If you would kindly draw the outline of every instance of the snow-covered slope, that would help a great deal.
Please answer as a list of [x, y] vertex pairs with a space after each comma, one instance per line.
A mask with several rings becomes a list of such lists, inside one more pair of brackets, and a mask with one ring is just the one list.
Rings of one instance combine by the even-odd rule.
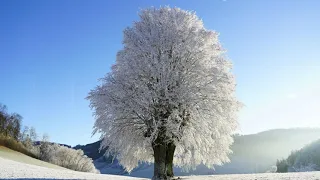
[[10, 149], [2, 146], [0, 146], [0, 157], [7, 159], [13, 160], [16, 161], [23, 163], [34, 165], [51, 168], [56, 169], [67, 169], [60, 166], [45, 162], [31, 157], [16, 151]]
[[[120, 180], [142, 180], [142, 178], [137, 178], [125, 176], [121, 176], [101, 174], [95, 174], [89, 173], [79, 172], [68, 170], [62, 170], [54, 169], [27, 164], [22, 163], [0, 157], [0, 179], [35, 179], [39, 180], [44, 179], [97, 179]], [[294, 173], [272, 174], [243, 174], [239, 175], [235, 174], [231, 175], [222, 175], [200, 176], [185, 176], [180, 178], [183, 180], [245, 180], [290, 180], [313, 180], [320, 179], [320, 172], [307, 172], [305, 173]]]
[[0, 157], [0, 179], [9, 178], [18, 179], [16, 178], [39, 179], [97, 179], [120, 180], [125, 180], [126, 179], [131, 180], [129, 179], [138, 180], [143, 178], [136, 178], [123, 176], [109, 175], [96, 174], [90, 173], [78, 172], [70, 170], [61, 170], [44, 167], [28, 164], [23, 163], [3, 158]]

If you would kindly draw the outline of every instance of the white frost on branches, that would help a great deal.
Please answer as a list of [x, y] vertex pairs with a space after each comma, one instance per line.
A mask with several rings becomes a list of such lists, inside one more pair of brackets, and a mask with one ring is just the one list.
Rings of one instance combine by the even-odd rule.
[[[231, 135], [237, 128], [237, 113], [241, 105], [235, 97], [235, 81], [231, 71], [232, 65], [226, 57], [218, 39], [218, 33], [205, 29], [203, 23], [194, 13], [175, 8], [164, 7], [159, 9], [150, 8], [140, 11], [140, 20], [124, 30], [123, 49], [117, 53], [116, 64], [112, 66], [112, 70], [102, 79], [102, 83], [89, 93], [88, 99], [96, 117], [95, 132], [101, 132], [103, 140], [103, 147], [108, 147], [108, 153], [113, 153], [129, 173], [140, 162], [153, 162], [153, 153], [151, 143], [158, 136], [160, 126], [165, 126], [168, 141], [173, 141], [177, 147], [174, 158], [174, 165], [187, 169], [194, 168], [201, 163], [211, 168], [215, 165], [220, 165], [229, 161], [228, 154], [232, 152], [229, 147], [233, 142]], [[159, 119], [159, 113], [166, 116], [166, 119]]]
[[49, 142], [41, 142], [40, 146], [38, 146], [38, 150], [40, 155], [39, 158], [44, 161], [64, 167], [70, 169], [77, 171], [96, 173], [100, 173], [99, 172], [95, 167], [92, 159], [86, 156], [82, 150], [77, 150], [56, 144], [53, 144]]

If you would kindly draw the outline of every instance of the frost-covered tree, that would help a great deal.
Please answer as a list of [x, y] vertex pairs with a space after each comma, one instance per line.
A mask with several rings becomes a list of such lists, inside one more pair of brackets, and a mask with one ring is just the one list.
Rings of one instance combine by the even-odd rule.
[[3, 106], [0, 102], [0, 135], [3, 135], [7, 137], [11, 137], [15, 139], [15, 140], [19, 140], [21, 127], [22, 116], [16, 113], [9, 114], [7, 111], [7, 108], [4, 104]]
[[77, 150], [46, 141], [42, 141], [39, 148], [40, 156], [39, 156], [41, 160], [49, 162], [63, 167], [77, 171], [96, 173], [100, 173], [99, 172], [95, 167], [92, 159], [86, 156], [82, 150]]
[[49, 135], [47, 134], [43, 134], [41, 142], [39, 148], [39, 157], [40, 159], [45, 161], [50, 162], [52, 158], [52, 156], [53, 152], [52, 154], [53, 149], [51, 143], [49, 141]]
[[14, 114], [11, 114], [9, 118], [10, 120], [10, 125], [11, 129], [10, 136], [14, 138], [15, 140], [19, 140], [20, 136], [21, 127], [22, 117], [22, 116], [16, 113], [12, 113]]
[[34, 143], [37, 139], [38, 136], [34, 127], [29, 128], [28, 126], [24, 126], [24, 128], [21, 134], [21, 141], [24, 145], [26, 147], [29, 149], [32, 149], [34, 147]]
[[233, 142], [231, 135], [237, 128], [237, 113], [240, 105], [235, 96], [235, 81], [231, 71], [232, 65], [226, 57], [225, 52], [218, 41], [218, 33], [205, 29], [203, 23], [194, 13], [175, 8], [164, 7], [157, 9], [153, 8], [142, 10], [139, 15], [141, 21], [134, 22], [133, 26], [124, 30], [123, 49], [118, 52], [116, 62], [109, 73], [102, 79], [102, 83], [89, 93], [90, 106], [93, 108], [96, 120], [93, 132], [101, 132], [103, 140], [101, 148], [108, 147], [107, 153], [115, 155], [119, 162], [129, 172], [135, 168], [139, 162], [154, 162], [154, 179], [167, 179], [173, 175], [172, 168], [173, 164], [188, 170], [202, 163], [208, 167], [213, 168], [213, 165], [220, 165], [229, 161], [228, 154], [232, 152], [229, 147]]
[[29, 133], [31, 141], [33, 142], [37, 140], [38, 136], [36, 132], [36, 129], [33, 127], [31, 127], [29, 131], [31, 131]]
[[54, 145], [59, 147], [57, 148], [56, 148], [52, 162], [60, 166], [68, 168], [73, 170], [86, 172], [99, 173], [98, 169], [97, 171], [96, 169], [91, 158], [89, 158], [85, 155], [84, 154], [82, 150], [74, 150], [74, 149], [63, 146], [56, 145]]
[[29, 131], [30, 129], [28, 126], [24, 126], [24, 127], [21, 134], [21, 141], [23, 142], [30, 139]]

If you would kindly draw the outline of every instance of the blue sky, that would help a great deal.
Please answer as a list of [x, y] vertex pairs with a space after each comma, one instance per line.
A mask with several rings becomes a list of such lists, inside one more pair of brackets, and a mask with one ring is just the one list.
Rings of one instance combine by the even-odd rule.
[[137, 14], [140, 9], [152, 6], [156, 7], [168, 5], [196, 11], [197, 15], [203, 20], [206, 28], [218, 31], [220, 35], [220, 40], [234, 64], [234, 70], [237, 80], [237, 94], [239, 98], [245, 105], [240, 114], [239, 121], [240, 125], [239, 132], [243, 134], [253, 133], [274, 128], [307, 127], [320, 127], [320, 79], [320, 22], [319, 0], [258, 0], [254, 1], [242, 0], [181, 1], [84, 1], [80, 0], [68, 1], [57, 0], [53, 1], [0, 1], [0, 59], [1, 75], [0, 102], [8, 106], [10, 112], [18, 112], [24, 117], [23, 121], [24, 125], [34, 126], [40, 134], [45, 132], [49, 134], [52, 141], [74, 145], [90, 143], [98, 139], [98, 135], [91, 138], [92, 128], [94, 121], [88, 102], [85, 98], [90, 90], [94, 88], [98, 83], [97, 79], [102, 77], [109, 71], [110, 67], [115, 61], [115, 55], [122, 46], [122, 32], [124, 28], [131, 25], [133, 21], [138, 20]]

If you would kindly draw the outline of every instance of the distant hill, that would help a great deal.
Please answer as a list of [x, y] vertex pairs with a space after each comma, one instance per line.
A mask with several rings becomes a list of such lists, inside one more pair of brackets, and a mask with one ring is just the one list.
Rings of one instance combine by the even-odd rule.
[[215, 173], [221, 174], [222, 173], [255, 173], [266, 172], [271, 166], [276, 164], [276, 160], [287, 157], [293, 150], [297, 150], [314, 141], [320, 139], [320, 128], [299, 128], [295, 129], [278, 129], [266, 131], [257, 134], [238, 136], [235, 137], [235, 141], [231, 149], [235, 152], [231, 156], [231, 163], [226, 164], [221, 167], [217, 167]]
[[76, 149], [80, 149], [84, 151], [85, 155], [86, 155], [94, 160], [95, 160], [101, 157], [102, 156], [103, 156], [106, 151], [105, 149], [101, 151], [99, 150], [101, 141], [98, 141], [90, 144], [84, 145], [78, 145], [73, 148]]
[[[72, 148], [72, 146], [64, 144], [57, 143], [51, 142], [50, 141], [51, 146], [53, 144], [57, 144], [61, 146], [66, 146], [64, 147]], [[32, 143], [36, 146], [40, 145], [42, 141], [35, 141]]]
[[[179, 168], [175, 168], [175, 174], [180, 176], [183, 175], [197, 175], [220, 174], [251, 173], [258, 173], [265, 172], [271, 168], [271, 166], [276, 164], [277, 159], [285, 158], [294, 150], [300, 149], [304, 146], [316, 140], [320, 139], [320, 128], [299, 128], [295, 129], [278, 129], [266, 131], [260, 133], [248, 135], [237, 135], [234, 137], [235, 141], [231, 148], [234, 153], [230, 156], [231, 162], [222, 166], [218, 166], [213, 170], [209, 169], [202, 165], [198, 166], [196, 170], [187, 173], [183, 172]], [[99, 152], [100, 140], [94, 143], [81, 146], [79, 145], [74, 148], [83, 150], [85, 154], [93, 159], [97, 168], [103, 173], [118, 174], [127, 175], [115, 159], [113, 162], [111, 158], [105, 159], [103, 156], [105, 150]], [[153, 172], [153, 165], [146, 164], [142, 164], [131, 173], [130, 176], [143, 177], [151, 177]]]
[[307, 145], [302, 148], [292, 152], [288, 157], [288, 158], [282, 160], [277, 163], [278, 171], [279, 172], [302, 172], [315, 171], [319, 171], [320, 169], [320, 139], [319, 139]]

